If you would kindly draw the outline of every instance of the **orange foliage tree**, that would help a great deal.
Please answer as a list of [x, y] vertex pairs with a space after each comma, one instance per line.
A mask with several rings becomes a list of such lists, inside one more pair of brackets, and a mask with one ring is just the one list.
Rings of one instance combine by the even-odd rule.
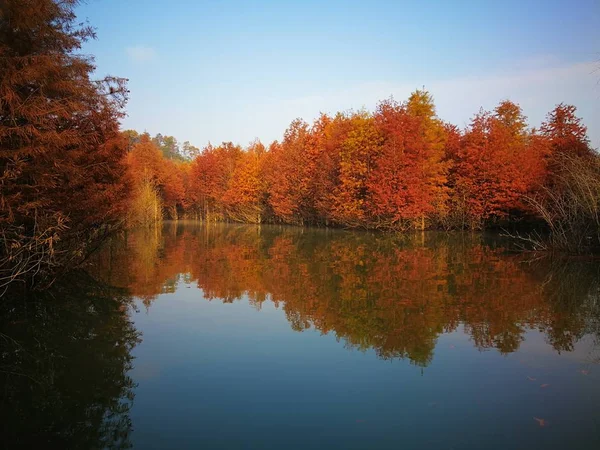
[[559, 104], [548, 114], [545, 121], [540, 128], [540, 133], [548, 147], [546, 152], [547, 168], [547, 178], [546, 183], [550, 187], [560, 184], [559, 178], [562, 176], [563, 162], [564, 158], [592, 158], [597, 155], [591, 148], [587, 134], [587, 129], [582, 123], [581, 119], [576, 116], [576, 108], [571, 105]]
[[227, 220], [227, 212], [223, 198], [227, 190], [238, 161], [242, 155], [242, 148], [229, 142], [216, 147], [209, 145], [194, 159], [190, 172], [190, 189], [197, 202], [197, 207], [201, 218], [206, 221]]
[[365, 226], [369, 223], [367, 215], [368, 209], [368, 181], [380, 149], [381, 136], [375, 125], [373, 118], [368, 114], [363, 112], [352, 116], [350, 120], [350, 129], [341, 144], [339, 150], [339, 159], [338, 182], [333, 191], [331, 200], [332, 206], [331, 216], [334, 222], [346, 226]]
[[432, 98], [427, 92], [416, 91], [405, 105], [391, 100], [383, 102], [379, 105], [375, 118], [384, 138], [381, 155], [369, 180], [369, 187], [371, 192], [370, 207], [378, 226], [386, 228], [408, 227], [425, 228], [427, 216], [440, 215], [445, 214], [446, 202], [447, 165], [444, 161], [445, 139], [445, 129], [442, 123], [436, 116]]
[[261, 223], [263, 219], [263, 213], [265, 206], [265, 184], [263, 176], [263, 165], [265, 153], [265, 148], [263, 144], [258, 141], [252, 144], [245, 152], [241, 153], [234, 170], [229, 181], [228, 187], [223, 196], [223, 201], [227, 209], [227, 216], [234, 221], [249, 223]]
[[186, 186], [189, 186], [188, 173], [188, 164], [184, 162], [165, 158], [164, 154], [147, 134], [139, 136], [139, 141], [133, 145], [127, 156], [128, 169], [134, 184], [134, 189], [131, 196], [130, 221], [134, 224], [152, 224], [164, 217], [171, 219], [176, 219], [184, 213], [184, 209], [189, 204], [186, 200]]
[[279, 143], [275, 142], [270, 147], [269, 166], [266, 172], [269, 203], [277, 219], [285, 223], [298, 224], [310, 224], [313, 218], [313, 204], [310, 193], [310, 182], [314, 169], [314, 163], [308, 150], [310, 135], [310, 129], [306, 122], [296, 119], [285, 132], [283, 141]]
[[543, 157], [543, 147], [530, 144], [539, 142], [527, 132], [526, 118], [522, 114], [520, 107], [512, 102], [504, 101], [491, 113], [482, 111], [475, 116], [463, 137], [460, 150], [454, 155], [454, 196], [465, 207], [470, 227], [478, 228], [484, 225], [486, 221], [497, 221], [508, 217], [516, 212], [524, 210], [523, 198], [542, 183], [544, 174]]
[[5, 0], [0, 3], [0, 232], [0, 287], [19, 278], [33, 284], [60, 269], [69, 268], [86, 256], [97, 240], [118, 223], [123, 213], [127, 188], [123, 158], [127, 146], [118, 133], [118, 123], [126, 98], [125, 80], [109, 77], [95, 81], [91, 77], [95, 68], [92, 58], [78, 53], [83, 43], [94, 36], [93, 28], [77, 25], [74, 11], [75, 1], [40, 0], [33, 2]]

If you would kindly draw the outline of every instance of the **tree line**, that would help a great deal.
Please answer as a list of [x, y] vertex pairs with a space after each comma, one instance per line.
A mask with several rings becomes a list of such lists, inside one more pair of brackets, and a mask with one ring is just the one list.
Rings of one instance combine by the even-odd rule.
[[598, 154], [591, 148], [586, 132], [574, 106], [561, 104], [551, 111], [539, 128], [530, 128], [521, 108], [510, 100], [503, 101], [492, 111], [479, 111], [464, 130], [437, 117], [431, 93], [416, 90], [405, 103], [391, 99], [380, 102], [374, 113], [363, 111], [320, 115], [311, 125], [299, 119], [292, 122], [282, 139], [265, 146], [258, 140], [244, 148], [229, 142], [217, 146], [207, 145], [188, 162], [166, 159], [150, 135], [126, 132], [135, 142], [128, 156], [129, 168], [137, 190], [133, 203], [142, 211], [150, 211], [149, 204], [162, 205], [153, 217], [137, 216], [137, 222], [150, 223], [161, 218], [196, 218], [208, 221], [231, 221], [251, 223], [277, 223], [404, 231], [412, 229], [480, 229], [529, 222], [540, 222], [544, 217], [540, 208], [565, 190], [574, 163], [588, 170], [598, 170]]

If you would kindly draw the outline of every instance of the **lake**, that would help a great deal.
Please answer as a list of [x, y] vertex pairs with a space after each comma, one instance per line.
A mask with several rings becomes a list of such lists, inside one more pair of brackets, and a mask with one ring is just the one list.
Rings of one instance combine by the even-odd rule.
[[542, 258], [516, 251], [511, 243], [500, 236], [462, 233], [424, 233], [404, 236], [348, 231], [267, 226], [207, 225], [179, 222], [158, 229], [129, 231], [113, 238], [90, 260], [85, 272], [71, 273], [37, 299], [7, 298], [1, 301], [0, 325], [3, 441], [6, 448], [272, 449], [535, 449], [600, 449], [600, 264], [580, 259]]

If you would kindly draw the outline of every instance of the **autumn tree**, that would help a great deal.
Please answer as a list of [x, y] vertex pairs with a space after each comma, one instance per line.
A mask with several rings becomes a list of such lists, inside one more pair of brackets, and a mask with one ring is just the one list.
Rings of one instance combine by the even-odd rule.
[[134, 183], [134, 188], [131, 195], [131, 206], [130, 217], [132, 224], [142, 224], [149, 225], [154, 224], [162, 218], [177, 219], [185, 215], [185, 211], [191, 203], [186, 197], [189, 191], [189, 179], [188, 162], [171, 159], [167, 159], [151, 138], [147, 134], [143, 134], [138, 142], [127, 155], [127, 159], [130, 176]]
[[415, 91], [404, 105], [391, 100], [379, 104], [375, 118], [377, 125], [383, 136], [382, 152], [369, 179], [370, 199], [370, 207], [378, 225], [385, 228], [393, 228], [411, 226], [421, 229], [426, 228], [426, 218], [435, 214], [440, 215], [445, 213], [446, 197], [447, 165], [444, 161], [445, 137], [445, 129], [443, 124], [437, 117], [431, 95], [424, 91]]
[[282, 143], [274, 142], [269, 149], [269, 168], [266, 172], [269, 205], [279, 220], [285, 223], [296, 224], [310, 224], [315, 219], [314, 204], [311, 200], [311, 188], [310, 188], [313, 165], [310, 161], [310, 155], [307, 151], [310, 139], [310, 131], [309, 126], [306, 122], [295, 119], [285, 133]]
[[314, 165], [314, 170], [310, 180], [310, 189], [314, 205], [315, 214], [318, 222], [327, 225], [335, 223], [334, 208], [337, 201], [333, 194], [338, 189], [339, 181], [341, 154], [342, 144], [346, 139], [353, 126], [352, 114], [337, 113], [333, 118], [322, 113], [312, 125], [308, 148], [310, 159]]
[[94, 30], [87, 25], [77, 26], [74, 10], [77, 0], [4, 0], [0, 4], [0, 231], [2, 235], [0, 253], [0, 286], [16, 279], [26, 279], [31, 283], [41, 280], [45, 274], [55, 273], [57, 269], [69, 267], [81, 260], [93, 246], [94, 242], [118, 222], [123, 211], [126, 188], [123, 159], [127, 144], [118, 135], [118, 123], [127, 96], [123, 79], [109, 77], [95, 81], [90, 77], [95, 68], [91, 57], [78, 53], [83, 43], [94, 37]]
[[461, 152], [462, 132], [457, 126], [448, 123], [444, 124], [446, 140], [445, 147], [445, 154], [444, 158], [448, 165], [447, 185], [448, 193], [448, 204], [446, 208], [448, 212], [440, 221], [439, 225], [443, 228], [448, 229], [455, 228], [464, 229], [469, 221], [466, 192], [457, 190], [457, 182], [460, 176], [457, 165]]
[[546, 170], [543, 189], [530, 199], [530, 204], [545, 223], [550, 235], [544, 239], [536, 237], [529, 240], [539, 249], [564, 251], [572, 253], [597, 253], [600, 249], [600, 156], [590, 146], [586, 128], [575, 114], [576, 110], [573, 106], [560, 104], [550, 113], [540, 129], [540, 141], [545, 147], [544, 159]]
[[249, 223], [262, 223], [266, 199], [266, 188], [263, 175], [263, 165], [266, 150], [264, 146], [259, 140], [251, 144], [240, 156], [230, 179], [227, 191], [223, 195], [223, 201], [227, 209], [227, 216], [234, 221]]
[[226, 142], [215, 148], [210, 144], [204, 148], [200, 155], [195, 158], [190, 169], [190, 189], [196, 200], [201, 218], [206, 221], [226, 220], [226, 211], [223, 199], [238, 161], [242, 154], [242, 150], [240, 146], [235, 145], [230, 142]]
[[547, 116], [540, 128], [540, 135], [544, 137], [547, 141], [549, 148], [547, 152], [547, 166], [548, 176], [546, 181], [548, 186], [552, 186], [560, 184], [559, 179], [564, 168], [565, 159], [574, 158], [591, 158], [595, 156], [595, 152], [592, 150], [587, 133], [587, 129], [583, 124], [580, 118], [576, 116], [576, 107], [560, 103]]
[[536, 155], [540, 148], [530, 145], [533, 139], [527, 130], [526, 120], [519, 106], [509, 101], [504, 101], [491, 113], [482, 111], [475, 116], [463, 137], [460, 150], [456, 157], [455, 196], [464, 199], [468, 213], [470, 227], [478, 228], [489, 222], [507, 218], [511, 214], [522, 212], [524, 208], [523, 197], [540, 183], [544, 168], [537, 164], [541, 159]]
[[380, 150], [381, 136], [372, 117], [364, 112], [353, 115], [351, 119], [351, 129], [341, 144], [339, 152], [339, 177], [337, 185], [333, 191], [332, 208], [331, 215], [333, 220], [340, 225], [355, 227], [368, 225], [368, 182]]
[[561, 103], [554, 108], [547, 116], [546, 120], [542, 125], [540, 130], [542, 135], [550, 140], [553, 155], [554, 154], [568, 154], [579, 157], [588, 157], [593, 151], [590, 146], [589, 139], [587, 135], [587, 127], [582, 123], [581, 118], [576, 116], [576, 107], [571, 105], [566, 105]]
[[185, 202], [184, 169], [186, 162], [166, 159], [161, 169], [159, 189], [162, 195], [165, 212], [165, 216], [170, 219], [178, 219], [180, 215], [183, 215]]
[[160, 151], [150, 139], [148, 135], [144, 134], [127, 155], [127, 162], [129, 175], [133, 183], [133, 188], [130, 194], [130, 205], [128, 217], [130, 225], [154, 225], [162, 219], [163, 215], [163, 205], [159, 190], [159, 185], [161, 181], [161, 176], [163, 157]]

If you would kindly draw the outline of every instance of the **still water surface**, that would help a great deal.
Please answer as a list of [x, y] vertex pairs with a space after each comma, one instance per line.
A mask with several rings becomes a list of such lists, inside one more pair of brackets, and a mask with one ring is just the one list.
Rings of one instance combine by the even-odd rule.
[[168, 223], [161, 229], [131, 231], [111, 240], [90, 263], [87, 273], [74, 274], [32, 303], [7, 300], [2, 305], [2, 418], [6, 448], [25, 448], [39, 442], [58, 448], [109, 448], [164, 449], [168, 448], [481, 449], [600, 449], [600, 266], [585, 260], [538, 259], [514, 251], [498, 236], [430, 233], [404, 237], [356, 232], [270, 227]]

